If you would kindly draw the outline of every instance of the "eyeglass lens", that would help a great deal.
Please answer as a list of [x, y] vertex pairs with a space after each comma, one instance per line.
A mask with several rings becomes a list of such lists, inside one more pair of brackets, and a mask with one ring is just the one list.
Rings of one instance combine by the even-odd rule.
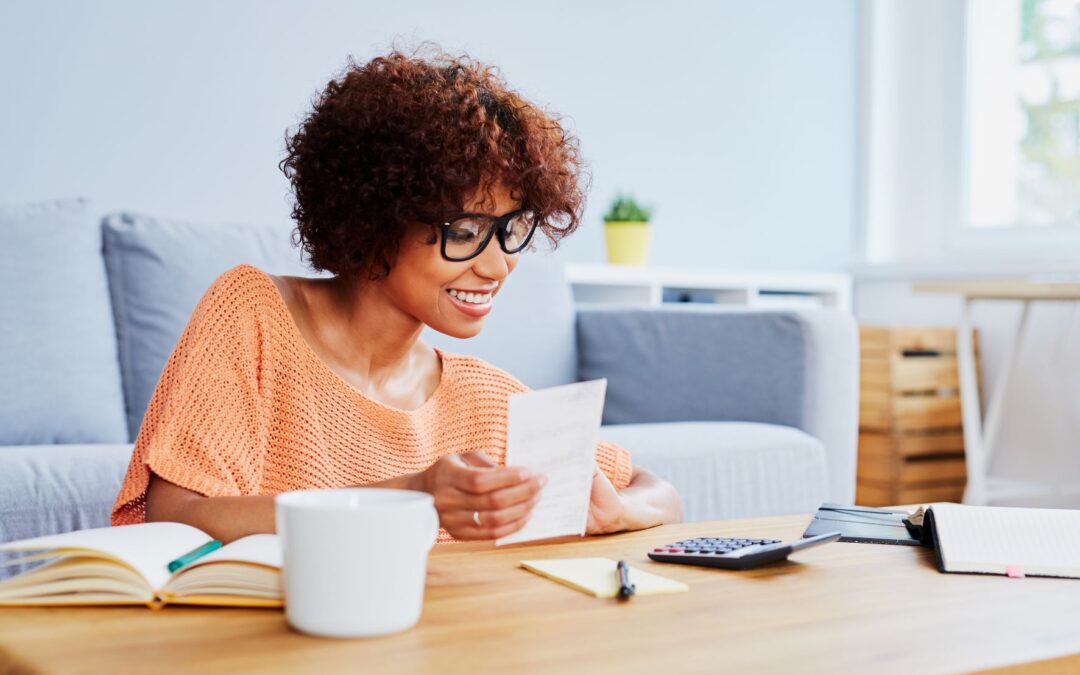
[[[468, 258], [480, 248], [488, 238], [490, 228], [494, 226], [496, 218], [481, 216], [467, 216], [452, 221], [446, 231], [445, 249], [448, 257], [456, 259]], [[532, 211], [518, 213], [506, 223], [504, 230], [504, 243], [506, 252], [513, 253], [521, 249], [528, 238], [535, 219]]]

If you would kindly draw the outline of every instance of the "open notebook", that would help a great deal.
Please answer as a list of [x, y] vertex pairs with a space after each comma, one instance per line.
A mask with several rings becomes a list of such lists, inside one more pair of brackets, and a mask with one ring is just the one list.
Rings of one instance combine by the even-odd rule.
[[167, 568], [169, 562], [210, 541], [212, 537], [198, 529], [184, 524], [160, 522], [85, 530], [1, 544], [0, 551], [25, 552], [29, 554], [3, 563], [8, 565], [37, 561], [47, 561], [38, 567], [0, 582], [0, 606], [26, 605], [143, 604], [156, 608], [166, 604], [185, 604], [260, 607], [278, 607], [282, 605], [280, 545], [275, 535], [263, 534], [241, 538], [190, 563], [173, 574]]
[[923, 543], [935, 547], [939, 569], [944, 572], [1003, 574], [1011, 576], [1046, 576], [1080, 578], [1080, 510], [975, 506], [946, 503], [936, 503], [917, 510], [909, 520], [917, 528], [922, 527]]

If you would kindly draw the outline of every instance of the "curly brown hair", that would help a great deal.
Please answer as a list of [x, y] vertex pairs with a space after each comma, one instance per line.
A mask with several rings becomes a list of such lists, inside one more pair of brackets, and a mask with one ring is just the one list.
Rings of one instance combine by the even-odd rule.
[[307, 254], [313, 268], [338, 275], [363, 274], [372, 280], [386, 275], [393, 264], [405, 226], [416, 222], [434, 224], [460, 213], [467, 199], [475, 193], [488, 194], [495, 183], [502, 183], [522, 205], [542, 215], [539, 228], [554, 246], [580, 224], [586, 182], [577, 139], [563, 128], [557, 115], [540, 109], [509, 88], [496, 68], [477, 62], [466, 55], [450, 56], [435, 46], [433, 55], [425, 59], [420, 50], [433, 46], [429, 42], [409, 56], [397, 49], [359, 66], [352, 61], [313, 102], [313, 109], [286, 141], [287, 155], [279, 166], [292, 183], [294, 238]]

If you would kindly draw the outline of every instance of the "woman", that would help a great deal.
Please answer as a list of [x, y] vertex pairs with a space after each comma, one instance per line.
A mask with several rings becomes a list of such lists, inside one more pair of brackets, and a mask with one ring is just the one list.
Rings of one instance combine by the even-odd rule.
[[[395, 51], [361, 66], [353, 64], [326, 88], [288, 143], [282, 168], [293, 184], [298, 239], [314, 268], [332, 273], [331, 278], [272, 277], [248, 265], [224, 273], [204, 295], [169, 359], [149, 405], [112, 516], [113, 525], [163, 520], [189, 523], [224, 541], [274, 529], [273, 495], [285, 490], [366, 485], [421, 490], [433, 494], [444, 540], [498, 538], [522, 528], [546, 480], [520, 467], [504, 467], [508, 395], [526, 388], [508, 374], [480, 360], [442, 352], [418, 340], [423, 326], [463, 339], [478, 334], [500, 288], [538, 231], [554, 244], [578, 226], [583, 202], [577, 142], [551, 117], [510, 90], [490, 67], [439, 53], [427, 60]], [[594, 534], [650, 527], [680, 519], [680, 498], [669, 484], [632, 464], [627, 450], [602, 442], [598, 445], [587, 532]]]

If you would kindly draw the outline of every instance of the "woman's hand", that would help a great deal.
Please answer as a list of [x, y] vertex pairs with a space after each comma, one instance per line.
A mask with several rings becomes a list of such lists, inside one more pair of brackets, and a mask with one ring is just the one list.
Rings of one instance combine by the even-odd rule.
[[540, 490], [546, 482], [546, 477], [534, 475], [523, 467], [505, 467], [497, 465], [490, 457], [481, 452], [444, 456], [417, 476], [418, 488], [433, 495], [441, 526], [458, 540], [495, 539], [511, 534], [523, 527], [539, 499]]
[[672, 485], [643, 469], [635, 466], [629, 486], [618, 492], [604, 473], [597, 467], [594, 471], [586, 534], [601, 534], [631, 530], [638, 530], [662, 524], [682, 521], [681, 499]]
[[612, 533], [626, 529], [623, 524], [627, 506], [625, 499], [615, 488], [604, 472], [598, 466], [594, 469], [586, 531], [587, 535]]

